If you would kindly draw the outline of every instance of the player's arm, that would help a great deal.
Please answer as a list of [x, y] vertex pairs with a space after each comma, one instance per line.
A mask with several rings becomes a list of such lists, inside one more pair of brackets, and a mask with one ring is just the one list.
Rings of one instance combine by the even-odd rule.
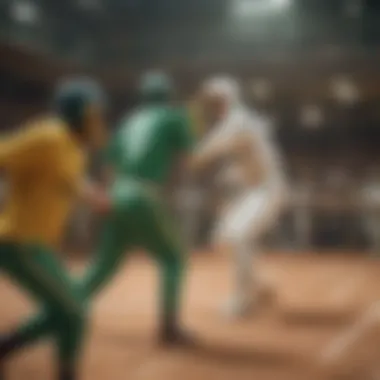
[[265, 175], [269, 173], [273, 170], [272, 165], [273, 161], [277, 159], [274, 157], [275, 153], [272, 138], [270, 132], [270, 125], [264, 120], [260, 118], [253, 121], [257, 126], [256, 132], [251, 137], [251, 148], [253, 160], [252, 159], [251, 165], [255, 166], [259, 176], [259, 174]]
[[214, 131], [203, 140], [198, 146], [195, 150], [191, 159], [190, 165], [192, 170], [198, 171], [203, 169], [208, 166], [227, 153], [229, 149], [229, 141], [223, 135], [220, 131]]
[[209, 166], [218, 160], [245, 148], [250, 143], [249, 136], [243, 131], [235, 133], [231, 127], [231, 132], [221, 129], [214, 131], [202, 141], [194, 152], [191, 162], [191, 168], [196, 171], [199, 171]]
[[164, 134], [166, 134], [165, 138], [170, 142], [170, 147], [175, 156], [173, 161], [171, 164], [171, 170], [166, 185], [166, 192], [171, 193], [180, 184], [182, 185], [187, 178], [189, 157], [193, 147], [195, 139], [195, 136], [191, 120], [187, 111], [175, 109], [170, 111], [165, 126], [162, 130]]
[[86, 178], [80, 183], [78, 194], [79, 194], [80, 201], [88, 205], [92, 209], [97, 212], [102, 214], [111, 211], [111, 200], [105, 189], [100, 185], [93, 182], [90, 179]]
[[172, 140], [178, 154], [178, 160], [181, 164], [181, 168], [186, 168], [188, 165], [189, 158], [195, 144], [196, 136], [195, 131], [193, 127], [192, 119], [187, 112], [182, 112], [177, 114], [175, 118], [172, 126], [173, 134], [174, 138]]

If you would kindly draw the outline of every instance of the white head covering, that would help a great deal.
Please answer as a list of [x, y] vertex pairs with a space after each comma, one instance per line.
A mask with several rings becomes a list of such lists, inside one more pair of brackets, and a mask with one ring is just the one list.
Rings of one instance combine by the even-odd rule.
[[236, 105], [240, 103], [240, 88], [239, 83], [235, 80], [231, 78], [227, 77], [215, 77], [206, 81], [203, 85], [203, 91], [206, 95], [215, 96], [220, 96], [226, 99], [230, 106]]

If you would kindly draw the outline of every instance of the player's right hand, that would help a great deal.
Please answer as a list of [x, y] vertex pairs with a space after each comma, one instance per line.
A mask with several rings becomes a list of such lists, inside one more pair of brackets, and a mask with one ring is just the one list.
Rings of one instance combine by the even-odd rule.
[[99, 194], [96, 199], [94, 203], [94, 207], [96, 212], [101, 214], [105, 214], [111, 211], [111, 201], [107, 194]]
[[111, 209], [111, 200], [107, 193], [104, 190], [95, 188], [92, 191], [90, 202], [92, 208], [95, 212], [100, 214], [104, 214], [108, 213]]

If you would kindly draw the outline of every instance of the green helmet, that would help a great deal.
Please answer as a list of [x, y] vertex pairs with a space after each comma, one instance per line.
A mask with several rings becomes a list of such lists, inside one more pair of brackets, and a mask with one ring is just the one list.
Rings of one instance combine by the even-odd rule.
[[159, 72], [150, 72], [144, 75], [140, 83], [139, 90], [140, 96], [142, 100], [147, 102], [164, 101], [168, 101], [172, 95], [174, 91], [173, 85], [171, 80], [165, 73]]
[[85, 108], [91, 105], [104, 106], [105, 100], [103, 91], [99, 85], [93, 80], [85, 78], [80, 78], [78, 79], [74, 79], [66, 80], [57, 86], [54, 96], [53, 105], [55, 112], [73, 127], [78, 127], [82, 124]]

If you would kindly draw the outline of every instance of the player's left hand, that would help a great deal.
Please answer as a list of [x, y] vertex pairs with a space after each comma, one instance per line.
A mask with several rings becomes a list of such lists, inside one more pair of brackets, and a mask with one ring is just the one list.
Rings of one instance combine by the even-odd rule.
[[102, 189], [94, 187], [93, 187], [89, 193], [88, 194], [88, 200], [92, 209], [97, 213], [101, 214], [105, 214], [109, 212], [111, 209], [111, 200], [107, 193]]
[[108, 213], [111, 209], [111, 200], [106, 190], [99, 186], [89, 181], [85, 181], [82, 185], [80, 190], [81, 200], [86, 203], [97, 213], [103, 214]]

